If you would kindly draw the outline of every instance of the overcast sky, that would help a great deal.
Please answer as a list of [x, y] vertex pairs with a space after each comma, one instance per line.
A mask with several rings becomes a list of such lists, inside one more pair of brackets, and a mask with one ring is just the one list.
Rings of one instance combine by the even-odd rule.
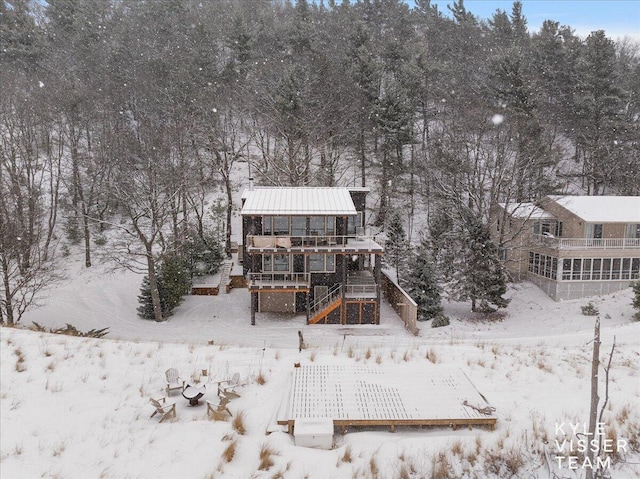
[[[586, 37], [590, 32], [597, 30], [605, 30], [607, 36], [616, 41], [617, 37], [629, 36], [640, 41], [640, 0], [521, 0], [530, 31], [538, 31], [544, 20], [550, 19], [572, 27], [578, 35]], [[476, 16], [486, 20], [498, 9], [511, 13], [513, 0], [464, 0], [465, 8]], [[453, 0], [431, 0], [432, 4], [436, 4], [441, 12], [448, 15], [447, 4], [453, 4]]]

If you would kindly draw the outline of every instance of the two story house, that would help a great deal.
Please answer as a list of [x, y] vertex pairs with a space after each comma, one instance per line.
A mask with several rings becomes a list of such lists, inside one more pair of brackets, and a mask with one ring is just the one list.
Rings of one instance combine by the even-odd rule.
[[251, 296], [251, 323], [255, 324], [256, 312], [275, 312], [306, 313], [308, 324], [379, 324], [381, 289], [381, 259], [384, 249], [367, 235], [364, 226], [365, 203], [368, 188], [290, 187], [255, 187], [245, 191], [242, 196], [243, 270]]
[[535, 203], [498, 204], [493, 214], [497, 220], [492, 232], [495, 242], [500, 245], [506, 268], [514, 279], [526, 279], [535, 283], [556, 301], [611, 293], [628, 287], [632, 281], [640, 279], [640, 197], [620, 196], [548, 196]]

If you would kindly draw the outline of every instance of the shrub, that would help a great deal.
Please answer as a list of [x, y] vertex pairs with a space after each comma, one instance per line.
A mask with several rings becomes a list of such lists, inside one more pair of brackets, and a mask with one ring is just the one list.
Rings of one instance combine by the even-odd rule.
[[443, 314], [438, 314], [432, 321], [432, 322], [431, 326], [434, 328], [446, 326], [450, 325], [450, 320], [447, 316]]
[[106, 245], [107, 241], [107, 238], [103, 235], [99, 235], [94, 238], [94, 243], [98, 246], [102, 246]]
[[590, 301], [587, 305], [581, 306], [581, 310], [583, 315], [588, 316], [596, 316], [600, 314], [600, 313], [597, 307], [591, 302]]
[[632, 286], [634, 294], [633, 302], [632, 304], [635, 309], [639, 311], [635, 313], [635, 314], [633, 318], [637, 321], [640, 321], [640, 281], [636, 281]]

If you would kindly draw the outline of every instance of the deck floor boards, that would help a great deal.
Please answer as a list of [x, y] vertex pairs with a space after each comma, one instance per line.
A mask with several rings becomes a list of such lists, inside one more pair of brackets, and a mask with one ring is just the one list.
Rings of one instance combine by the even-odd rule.
[[494, 426], [496, 421], [495, 414], [484, 414], [463, 402], [483, 409], [487, 404], [468, 378], [460, 370], [442, 366], [425, 367], [410, 365], [395, 365], [377, 367], [318, 365], [302, 366], [294, 370], [287, 415], [278, 422], [287, 425], [292, 429], [296, 419], [331, 418], [336, 426], [363, 425], [377, 425], [394, 427], [401, 424], [410, 425], [464, 426], [481, 425]]

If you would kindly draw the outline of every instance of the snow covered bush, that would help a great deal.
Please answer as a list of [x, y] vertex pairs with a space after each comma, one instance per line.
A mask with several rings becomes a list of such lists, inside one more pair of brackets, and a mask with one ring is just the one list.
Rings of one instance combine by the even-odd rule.
[[639, 310], [635, 313], [634, 318], [636, 321], [640, 321], [640, 281], [636, 281], [632, 286], [634, 294], [634, 296], [632, 304], [634, 308], [634, 309]]
[[591, 302], [588, 302], [588, 304], [581, 307], [582, 314], [586, 316], [595, 316], [599, 315], [599, 311], [597, 307]]
[[442, 314], [438, 314], [433, 320], [431, 326], [434, 328], [440, 327], [447, 326], [451, 323], [449, 319], [446, 315]]

